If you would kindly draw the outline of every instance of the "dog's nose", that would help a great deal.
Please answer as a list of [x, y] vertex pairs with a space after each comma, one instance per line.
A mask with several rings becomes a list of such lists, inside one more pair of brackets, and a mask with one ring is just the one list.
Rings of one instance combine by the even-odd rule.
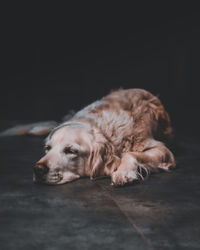
[[48, 173], [49, 169], [46, 164], [42, 163], [36, 163], [36, 165], [34, 167], [34, 172], [38, 177], [42, 177], [44, 174]]

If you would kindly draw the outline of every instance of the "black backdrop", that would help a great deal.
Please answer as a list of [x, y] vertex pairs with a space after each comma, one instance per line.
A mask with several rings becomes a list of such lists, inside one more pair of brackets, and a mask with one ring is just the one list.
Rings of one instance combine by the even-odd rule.
[[76, 2], [73, 6], [62, 6], [58, 4], [34, 5], [21, 5], [17, 3], [3, 8], [4, 15], [2, 19], [1, 42], [1, 59], [2, 63], [0, 76], [1, 90], [0, 99], [1, 119], [34, 120], [59, 119], [71, 109], [76, 110], [105, 95], [112, 89], [121, 87], [128, 88], [144, 88], [159, 95], [172, 117], [173, 122], [185, 126], [192, 123], [196, 125], [200, 101], [198, 87], [200, 80], [199, 68], [200, 64], [200, 11], [196, 6], [144, 5], [131, 6], [111, 5], [89, 4]]

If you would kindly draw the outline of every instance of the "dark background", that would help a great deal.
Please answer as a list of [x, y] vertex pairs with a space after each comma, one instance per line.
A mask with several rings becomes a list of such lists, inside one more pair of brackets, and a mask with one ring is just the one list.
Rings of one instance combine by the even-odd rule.
[[74, 5], [62, 6], [58, 4], [42, 6], [38, 5], [11, 5], [1, 9], [5, 13], [2, 19], [1, 40], [1, 59], [2, 63], [0, 76], [1, 90], [0, 98], [1, 120], [39, 120], [54, 119], [59, 120], [71, 109], [77, 110], [108, 93], [110, 89], [125, 88], [144, 88], [159, 96], [171, 115], [173, 123], [178, 127], [199, 126], [198, 119], [200, 100], [198, 88], [200, 77], [199, 71], [200, 63], [200, 9], [191, 5], [145, 5], [145, 4], [130, 6], [124, 4], [102, 5], [100, 3], [90, 4], [76, 2]]
[[200, 170], [199, 165], [200, 159], [199, 114], [200, 98], [198, 88], [200, 81], [200, 10], [191, 4], [185, 5], [164, 4], [145, 3], [129, 6], [123, 1], [102, 5], [102, 1], [93, 1], [93, 4], [80, 3], [73, 1], [73, 5], [61, 6], [57, 0], [51, 6], [49, 1], [43, 6], [35, 0], [20, 5], [20, 1], [8, 1], [9, 6], [1, 6], [0, 53], [1, 66], [0, 83], [0, 130], [22, 123], [51, 119], [59, 121], [71, 109], [77, 110], [105, 95], [112, 89], [121, 88], [144, 88], [159, 96], [171, 115], [175, 133], [175, 139], [171, 149], [175, 156], [177, 167], [175, 171], [153, 175], [146, 181], [121, 188], [111, 187], [109, 179], [91, 180], [87, 178], [63, 185], [32, 185], [32, 167], [43, 155], [43, 138], [35, 136], [7, 137], [0, 137], [0, 249], [10, 250], [57, 249], [61, 250], [72, 249], [130, 249], [195, 250], [200, 249]]

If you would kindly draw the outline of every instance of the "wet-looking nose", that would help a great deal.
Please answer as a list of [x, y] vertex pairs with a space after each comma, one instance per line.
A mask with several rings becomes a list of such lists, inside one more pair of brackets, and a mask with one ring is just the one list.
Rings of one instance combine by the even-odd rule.
[[37, 163], [34, 167], [34, 173], [38, 176], [40, 177], [47, 173], [48, 173], [49, 169], [46, 164], [42, 163]]

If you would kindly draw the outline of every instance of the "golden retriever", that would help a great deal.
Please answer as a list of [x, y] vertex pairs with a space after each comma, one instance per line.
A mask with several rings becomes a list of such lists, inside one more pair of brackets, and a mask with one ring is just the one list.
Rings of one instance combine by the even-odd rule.
[[92, 179], [103, 176], [111, 176], [111, 185], [120, 186], [139, 180], [142, 180], [150, 174], [163, 170], [167, 171], [176, 166], [173, 154], [164, 144], [171, 137], [172, 131], [169, 115], [165, 110], [161, 102], [158, 98], [147, 91], [142, 89], [122, 89], [112, 92], [108, 95], [86, 107], [77, 113], [68, 121], [63, 123], [52, 130], [46, 139], [45, 148], [46, 153], [44, 157], [39, 160], [34, 167], [34, 181], [49, 184], [61, 184], [72, 181], [84, 176], [88, 176]]

